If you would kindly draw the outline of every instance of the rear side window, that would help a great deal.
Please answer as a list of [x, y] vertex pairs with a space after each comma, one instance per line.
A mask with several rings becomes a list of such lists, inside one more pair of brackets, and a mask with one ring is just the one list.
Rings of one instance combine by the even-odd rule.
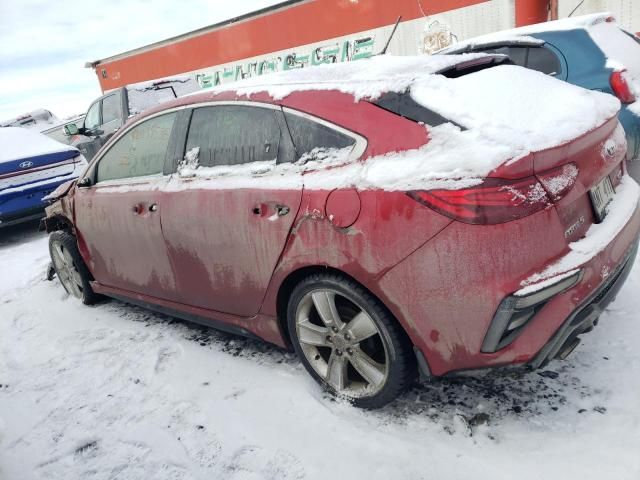
[[415, 102], [409, 92], [401, 93], [395, 93], [391, 92], [385, 94], [374, 102], [377, 106], [415, 122], [418, 122], [433, 127], [446, 123], [455, 123], [445, 118], [433, 111]]
[[309, 155], [316, 150], [342, 149], [355, 146], [356, 141], [354, 138], [313, 120], [291, 113], [285, 112], [286, 122], [292, 137], [296, 154], [296, 160]]
[[96, 182], [145, 176], [163, 173], [165, 159], [171, 133], [176, 116], [175, 112], [149, 119], [129, 130], [103, 155], [97, 166]]
[[526, 66], [527, 68], [551, 75], [558, 75], [561, 71], [561, 66], [559, 60], [555, 54], [546, 48], [542, 47], [529, 48]]
[[197, 108], [193, 112], [188, 135], [186, 150], [188, 151], [195, 147], [200, 147], [199, 165], [206, 167], [225, 165], [236, 165], [253, 162], [278, 160], [281, 132], [275, 110], [267, 108], [246, 106], [222, 105], [217, 106]]

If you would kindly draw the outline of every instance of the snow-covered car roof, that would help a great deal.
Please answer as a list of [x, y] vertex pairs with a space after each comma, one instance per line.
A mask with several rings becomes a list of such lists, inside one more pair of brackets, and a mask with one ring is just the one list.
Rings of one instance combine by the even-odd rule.
[[504, 57], [479, 53], [445, 56], [381, 56], [355, 62], [341, 63], [277, 73], [245, 80], [211, 89], [214, 94], [229, 91], [248, 96], [266, 92], [275, 100], [280, 100], [295, 92], [306, 91], [333, 90], [353, 95], [355, 100], [377, 98], [388, 92], [404, 93], [408, 91], [417, 103], [468, 129], [483, 130], [490, 126], [493, 135], [499, 132], [502, 141], [509, 143], [515, 138], [523, 148], [534, 151], [555, 147], [573, 139], [597, 127], [616, 115], [620, 107], [619, 101], [610, 95], [588, 90], [556, 80], [538, 72], [511, 65], [501, 65], [453, 78], [447, 78], [439, 73], [458, 67]]
[[72, 146], [63, 144], [35, 131], [18, 127], [4, 127], [0, 129], [0, 163], [29, 159], [37, 157], [55, 156], [61, 160], [65, 158], [71, 158], [79, 154], [78, 150]]
[[[256, 96], [264, 101], [265, 95], [286, 105], [286, 97], [297, 92], [337, 91], [352, 95], [355, 101], [374, 100], [387, 93], [408, 94], [417, 103], [450, 121], [436, 126], [428, 126], [430, 141], [421, 149], [369, 158], [366, 163], [355, 163], [338, 170], [321, 171], [305, 181], [305, 188], [337, 188], [347, 185], [357, 185], [362, 188], [383, 188], [389, 190], [407, 190], [417, 186], [433, 188], [461, 188], [478, 183], [492, 171], [506, 162], [517, 161], [530, 153], [553, 148], [570, 142], [601, 126], [616, 116], [620, 108], [620, 100], [610, 95], [584, 89], [558, 80], [538, 72], [513, 65], [500, 65], [482, 69], [471, 68], [470, 73], [449, 75], [450, 69], [493, 58], [482, 53], [465, 55], [400, 57], [382, 56], [350, 63], [334, 64], [267, 75], [213, 88], [189, 98], [184, 98], [164, 107], [224, 100]], [[288, 180], [274, 174], [265, 185]], [[232, 182], [234, 175], [226, 175], [225, 181]], [[277, 170], [292, 168], [286, 165]]]
[[316, 90], [335, 90], [353, 95], [357, 100], [365, 98], [370, 99], [379, 97], [382, 93], [405, 91], [417, 80], [471, 63], [487, 63], [504, 61], [507, 57], [500, 55], [491, 55], [480, 53], [474, 53], [456, 56], [395, 56], [387, 55], [374, 57], [364, 60], [322, 65], [310, 68], [294, 69], [246, 79], [207, 90], [214, 93], [232, 91], [242, 95], [251, 95], [258, 92], [268, 92], [273, 99], [279, 100], [294, 92]]
[[463, 52], [480, 47], [490, 47], [500, 43], [531, 45], [541, 45], [545, 43], [543, 40], [530, 36], [537, 33], [560, 31], [566, 31], [580, 29], [586, 30], [599, 24], [604, 23], [613, 18], [611, 14], [607, 12], [600, 13], [569, 18], [530, 25], [483, 35], [459, 42], [452, 46], [443, 49], [436, 52], [436, 54], [447, 54]]

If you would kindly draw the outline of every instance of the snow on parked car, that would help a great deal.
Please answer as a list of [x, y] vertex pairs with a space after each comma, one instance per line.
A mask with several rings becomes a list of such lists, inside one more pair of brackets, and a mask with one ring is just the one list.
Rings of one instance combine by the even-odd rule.
[[43, 198], [63, 183], [75, 179], [86, 165], [86, 161], [75, 147], [60, 143], [46, 136], [24, 128], [14, 127], [0, 128], [0, 227], [43, 217], [45, 204]]
[[610, 93], [620, 99], [622, 107], [619, 117], [627, 135], [629, 168], [631, 174], [636, 180], [640, 180], [640, 38], [622, 29], [610, 13], [600, 13], [537, 24], [489, 34], [469, 39], [442, 50], [437, 54], [455, 54], [474, 52], [508, 55], [515, 64], [547, 74], [585, 88]]
[[176, 100], [138, 116], [99, 151], [78, 183], [55, 191], [46, 222], [53, 265], [66, 291], [89, 304], [104, 294], [198, 322], [294, 348], [310, 375], [329, 391], [364, 407], [381, 407], [410, 385], [418, 369], [422, 376], [441, 376], [456, 371], [512, 365], [539, 367], [571, 353], [624, 283], [635, 258], [640, 230], [640, 187], [627, 175], [624, 163], [627, 147], [617, 117], [621, 102], [611, 95], [583, 89], [524, 68], [505, 64], [506, 56], [475, 54], [431, 57], [377, 57], [366, 61], [275, 74]]

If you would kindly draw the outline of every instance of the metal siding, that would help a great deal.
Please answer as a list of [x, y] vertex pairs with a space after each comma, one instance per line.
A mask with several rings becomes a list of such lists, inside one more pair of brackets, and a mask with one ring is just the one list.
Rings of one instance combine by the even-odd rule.
[[[629, 30], [635, 32], [640, 32], [640, 1], [636, 0], [585, 0], [584, 4], [577, 9], [573, 16], [583, 15], [602, 12], [611, 12], [616, 18], [620, 25]], [[559, 0], [559, 18], [566, 18], [579, 2], [578, 0]]]
[[[365, 31], [393, 24], [399, 14], [405, 22], [423, 17], [423, 11], [429, 15], [481, 3], [501, 3], [502, 0], [490, 2], [483, 0], [445, 0], [438, 2], [411, 0], [353, 2], [349, 0], [316, 0], [308, 3], [297, 4], [288, 8], [222, 28], [218, 28], [192, 37], [188, 35], [170, 44], [136, 53], [111, 61], [106, 60], [95, 67], [103, 92], [128, 84], [170, 76], [286, 49], [348, 34]], [[102, 78], [102, 69], [106, 69], [106, 78]]]

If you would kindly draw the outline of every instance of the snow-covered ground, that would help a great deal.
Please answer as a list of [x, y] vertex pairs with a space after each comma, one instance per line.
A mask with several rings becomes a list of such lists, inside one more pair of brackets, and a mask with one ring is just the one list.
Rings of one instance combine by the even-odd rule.
[[0, 232], [0, 480], [59, 479], [159, 479], [377, 479], [632, 479], [640, 479], [640, 264], [600, 324], [566, 362], [554, 362], [543, 372], [438, 380], [413, 390], [382, 411], [364, 412], [328, 398], [315, 385], [292, 354], [267, 345], [190, 325], [112, 300], [89, 308], [68, 297], [58, 283], [43, 280], [48, 259], [46, 237], [30, 225]]

